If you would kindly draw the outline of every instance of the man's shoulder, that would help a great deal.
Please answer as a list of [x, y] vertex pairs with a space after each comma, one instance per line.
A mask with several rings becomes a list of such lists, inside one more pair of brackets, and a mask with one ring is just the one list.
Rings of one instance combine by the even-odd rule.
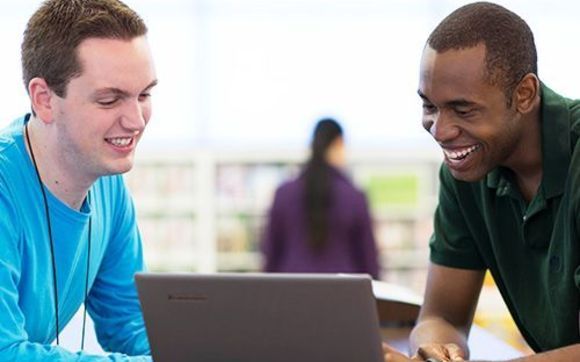
[[580, 142], [577, 141], [580, 137], [580, 123], [576, 129], [572, 129], [572, 135], [571, 154], [569, 170], [575, 174], [580, 174]]
[[0, 213], [16, 225], [17, 215], [17, 205], [22, 205], [22, 201], [19, 196], [23, 189], [22, 177], [25, 167], [23, 166], [21, 150], [18, 146], [12, 131], [12, 125], [0, 131]]
[[570, 127], [572, 139], [572, 149], [577, 148], [578, 142], [579, 137], [580, 139], [580, 100], [569, 100], [570, 122]]
[[18, 151], [15, 143], [13, 139], [0, 135], [0, 174], [4, 173], [8, 167], [12, 164], [15, 158], [14, 153]]
[[542, 103], [544, 104], [556, 105], [559, 109], [565, 108], [567, 109], [568, 117], [572, 139], [572, 148], [574, 148], [580, 135], [580, 99], [573, 99], [560, 95], [543, 84], [542, 87]]
[[573, 170], [579, 166], [580, 166], [580, 105], [580, 99], [573, 99], [562, 97], [566, 103], [568, 110], [569, 114], [570, 134], [570, 139], [571, 169]]
[[4, 128], [0, 130], [0, 155], [4, 155], [11, 152], [17, 152], [17, 138], [22, 137], [23, 132], [22, 128], [25, 120], [27, 116], [23, 116], [13, 121]]
[[19, 146], [17, 139], [22, 136], [23, 117], [14, 121], [6, 127], [0, 130], [0, 179], [6, 180], [15, 178], [19, 171], [22, 171], [23, 167], [22, 161], [26, 159], [23, 157], [23, 148]]
[[7, 128], [1, 131], [0, 132], [0, 156], [15, 150], [16, 144], [16, 143], [15, 139], [13, 135], [9, 130], [9, 128]]

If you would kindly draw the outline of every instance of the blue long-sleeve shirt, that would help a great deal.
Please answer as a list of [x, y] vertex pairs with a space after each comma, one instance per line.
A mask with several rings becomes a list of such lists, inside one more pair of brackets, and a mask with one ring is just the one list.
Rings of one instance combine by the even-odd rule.
[[93, 356], [80, 352], [70, 352], [63, 348], [49, 345], [55, 340], [55, 314], [52, 266], [47, 224], [42, 196], [34, 168], [24, 144], [23, 127], [27, 117], [15, 121], [0, 134], [0, 361], [151, 361], [149, 348], [134, 282], [134, 273], [144, 269], [141, 240], [136, 224], [133, 203], [120, 176], [109, 176], [98, 179], [90, 189], [90, 202], [85, 201], [80, 211], [74, 210], [59, 200], [45, 187], [49, 206], [57, 274], [60, 330], [69, 322], [84, 301], [89, 218], [91, 223], [91, 246], [90, 255], [88, 311], [94, 322], [98, 339], [104, 350], [114, 352], [106, 356]]

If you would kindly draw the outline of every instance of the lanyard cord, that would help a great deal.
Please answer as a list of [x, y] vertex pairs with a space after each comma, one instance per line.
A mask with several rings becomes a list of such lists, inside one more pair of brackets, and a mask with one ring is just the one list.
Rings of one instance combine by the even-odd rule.
[[[85, 332], [86, 323], [87, 307], [88, 294], [89, 274], [90, 261], [91, 247], [91, 231], [92, 219], [89, 215], [88, 233], [87, 248], [87, 260], [85, 282], [84, 305], [82, 328], [81, 347], [81, 351], [84, 350]], [[90, 204], [90, 191], [87, 195], [87, 200], [89, 206]]]
[[[55, 306], [55, 314], [56, 344], [59, 345], [59, 335], [60, 331], [59, 320], [58, 295], [57, 274], [54, 246], [54, 242], [52, 236], [52, 232], [49, 209], [48, 205], [47, 198], [39, 172], [29, 136], [28, 123], [26, 123], [25, 128], [26, 139], [33, 163], [43, 198], [49, 239], [50, 243], [50, 247], [52, 267], [53, 291]], [[87, 258], [84, 300], [83, 323], [82, 325], [81, 350], [84, 350], [84, 345], [86, 321], [89, 275], [91, 243], [91, 218], [89, 215], [88, 234]], [[90, 206], [90, 191], [87, 195], [87, 201]]]

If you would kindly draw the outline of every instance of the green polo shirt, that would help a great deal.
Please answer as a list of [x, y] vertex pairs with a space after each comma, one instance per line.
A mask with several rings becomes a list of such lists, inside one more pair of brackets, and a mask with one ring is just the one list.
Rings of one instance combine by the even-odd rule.
[[495, 169], [480, 181], [471, 183], [455, 180], [445, 165], [441, 167], [439, 201], [434, 220], [434, 232], [430, 243], [432, 263], [450, 267], [477, 270], [490, 270], [507, 305], [524, 338], [535, 351], [543, 351], [580, 342], [579, 314], [580, 301], [580, 144], [577, 140], [580, 133], [580, 102], [563, 98], [542, 84], [542, 140], [543, 178], [537, 194], [528, 205], [520, 194], [512, 172], [504, 168]]

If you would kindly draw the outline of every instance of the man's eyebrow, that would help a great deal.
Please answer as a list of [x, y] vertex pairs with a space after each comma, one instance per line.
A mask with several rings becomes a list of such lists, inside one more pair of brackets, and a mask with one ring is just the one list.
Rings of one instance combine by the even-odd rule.
[[[106, 87], [108, 88], [103, 88], [96, 91], [95, 94], [96, 96], [113, 95], [120, 97], [129, 97], [130, 93], [126, 91], [119, 88], [113, 87]], [[145, 92], [150, 90], [158, 84], [158, 80], [154, 80], [141, 92], [139, 93]]]
[[417, 95], [418, 93], [419, 97], [425, 101], [429, 101], [428, 97], [424, 94], [420, 91], [422, 90], [417, 90]]
[[144, 91], [148, 91], [150, 90], [157, 85], [158, 85], [158, 80], [156, 79], [152, 81], [144, 90]]
[[[473, 106], [477, 104], [478, 103], [462, 98], [457, 99], [453, 100], [446, 102], [445, 101], [445, 105], [451, 107], [464, 107]], [[419, 90], [418, 89], [417, 93], [422, 100], [430, 103], [430, 102], [429, 98]]]
[[466, 107], [473, 106], [476, 104], [475, 102], [464, 99], [456, 99], [458, 100], [453, 100], [445, 103], [449, 106], [452, 107]]
[[106, 88], [99, 89], [95, 92], [95, 96], [105, 96], [114, 95], [120, 97], [128, 97], [129, 93], [121, 89], [113, 87], [110, 87]]

